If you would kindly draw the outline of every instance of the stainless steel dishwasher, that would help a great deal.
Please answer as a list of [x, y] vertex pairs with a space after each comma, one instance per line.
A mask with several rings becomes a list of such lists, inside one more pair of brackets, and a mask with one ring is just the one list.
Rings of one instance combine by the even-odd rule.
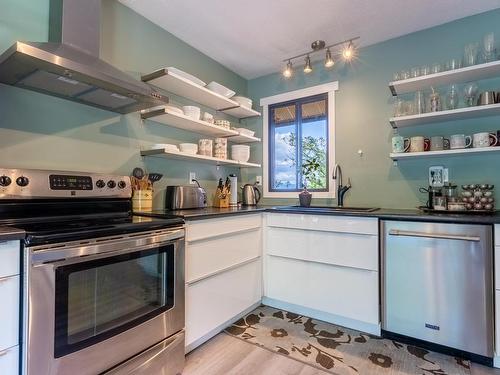
[[416, 339], [446, 347], [473, 354], [470, 358], [483, 362], [493, 357], [494, 346], [493, 279], [493, 260], [492, 227], [487, 225], [451, 224], [392, 221], [381, 221], [382, 278], [382, 327], [384, 331]]

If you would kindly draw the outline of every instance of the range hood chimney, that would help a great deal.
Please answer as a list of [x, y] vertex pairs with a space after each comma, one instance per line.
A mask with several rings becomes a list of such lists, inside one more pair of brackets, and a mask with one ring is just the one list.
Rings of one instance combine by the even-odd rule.
[[101, 0], [51, 0], [50, 5], [49, 30], [49, 42], [17, 42], [0, 56], [0, 82], [14, 86], [36, 91], [119, 113], [128, 113], [166, 104], [168, 99], [155, 91], [148, 85], [115, 68], [99, 58]]

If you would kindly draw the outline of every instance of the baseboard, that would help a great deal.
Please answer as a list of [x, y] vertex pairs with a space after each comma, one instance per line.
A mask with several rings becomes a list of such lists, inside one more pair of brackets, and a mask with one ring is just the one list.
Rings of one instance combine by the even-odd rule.
[[261, 302], [259, 301], [249, 307], [240, 313], [213, 329], [203, 336], [196, 340], [186, 345], [185, 350], [185, 354], [187, 354], [193, 350], [221, 332], [230, 325], [236, 321], [249, 313], [254, 310], [261, 305]]
[[263, 297], [262, 304], [272, 307], [307, 316], [316, 319], [341, 326], [378, 336], [380, 336], [381, 332], [380, 324], [372, 324], [324, 312], [302, 306], [281, 301], [266, 297]]

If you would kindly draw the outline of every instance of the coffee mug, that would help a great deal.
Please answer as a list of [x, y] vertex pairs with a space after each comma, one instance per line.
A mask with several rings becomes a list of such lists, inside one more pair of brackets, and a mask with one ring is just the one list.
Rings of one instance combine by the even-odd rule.
[[410, 152], [419, 152], [428, 151], [430, 147], [430, 141], [429, 139], [422, 136], [413, 136], [415, 137], [411, 137], [409, 143], [409, 147], [406, 149]]
[[409, 144], [410, 140], [399, 135], [395, 135], [397, 136], [392, 137], [392, 152], [395, 153], [401, 153], [406, 152], [409, 146]]
[[470, 147], [472, 143], [472, 137], [470, 136], [466, 136], [463, 134], [455, 134], [450, 136], [450, 148], [453, 149], [461, 149]]
[[450, 148], [450, 140], [447, 139], [442, 136], [432, 136], [430, 140], [430, 151], [438, 151], [448, 149]]
[[496, 135], [492, 133], [486, 132], [480, 132], [482, 133], [477, 133], [473, 134], [473, 141], [472, 143], [474, 148], [480, 148], [489, 147], [494, 145], [497, 143], [498, 139]]

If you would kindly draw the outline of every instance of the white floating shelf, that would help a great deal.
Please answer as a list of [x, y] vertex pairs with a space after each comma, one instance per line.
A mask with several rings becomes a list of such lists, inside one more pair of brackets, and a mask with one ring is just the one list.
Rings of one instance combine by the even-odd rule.
[[260, 116], [260, 113], [251, 109], [240, 107], [239, 103], [223, 96], [195, 83], [168, 70], [168, 68], [163, 68], [154, 72], [141, 77], [142, 81], [177, 95], [214, 109], [221, 111], [238, 118], [243, 118], [256, 116]]
[[190, 154], [181, 152], [167, 151], [164, 149], [154, 149], [152, 150], [147, 150], [141, 151], [141, 156], [161, 157], [166, 158], [184, 160], [192, 160], [206, 162], [217, 165], [231, 165], [241, 167], [261, 167], [260, 164], [245, 162], [239, 162], [234, 160], [226, 159], [221, 159], [213, 157], [195, 154]]
[[239, 118], [247, 118], [252, 117], [261, 116], [261, 113], [250, 108], [248, 108], [240, 106], [241, 107], [232, 108], [223, 110], [223, 112], [234, 117]]
[[261, 139], [257, 137], [245, 135], [240, 133], [239, 135], [233, 136], [228, 137], [228, 141], [236, 143], [248, 143], [261, 142]]
[[389, 119], [390, 123], [393, 128], [399, 128], [425, 124], [458, 120], [491, 116], [500, 115], [500, 104], [492, 104], [490, 105], [476, 106], [443, 111], [426, 113], [417, 115], [402, 116], [398, 117], [393, 117]]
[[485, 153], [491, 153], [500, 152], [500, 147], [485, 147], [483, 148], [478, 148], [456, 149], [452, 150], [432, 151], [423, 152], [401, 153], [391, 153], [390, 158], [394, 160], [398, 160], [415, 159], [422, 158], [445, 157], [454, 156], [471, 155], [475, 155]]
[[492, 61], [494, 62], [485, 63], [467, 67], [442, 72], [403, 80], [395, 81], [389, 83], [389, 88], [394, 96], [415, 91], [456, 83], [460, 83], [479, 80], [489, 78], [495, 78], [500, 77], [500, 61]]
[[222, 137], [239, 136], [239, 131], [232, 130], [200, 120], [196, 120], [184, 115], [171, 112], [164, 108], [160, 108], [158, 109], [148, 110], [141, 112], [141, 119], [147, 119], [184, 130], [215, 137]]

